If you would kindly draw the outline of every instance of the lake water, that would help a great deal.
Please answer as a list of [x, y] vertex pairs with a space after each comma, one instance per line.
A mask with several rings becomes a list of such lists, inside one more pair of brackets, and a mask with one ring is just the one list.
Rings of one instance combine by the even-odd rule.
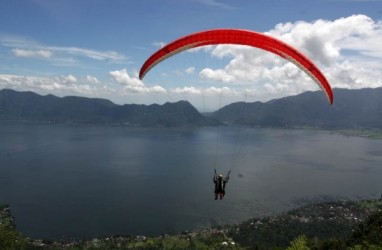
[[[114, 126], [46, 125], [16, 125], [2, 124], [0, 130], [0, 203], [10, 204], [19, 230], [26, 236], [49, 239], [71, 239], [119, 234], [146, 235], [157, 235], [239, 222], [252, 217], [272, 214], [292, 208], [307, 201], [327, 196], [353, 199], [360, 198], [376, 198], [382, 194], [382, 140], [376, 140], [315, 131], [297, 130], [256, 129], [233, 127], [215, 127], [188, 129], [132, 128]], [[227, 186], [226, 197], [221, 201], [214, 201], [212, 177], [214, 167], [225, 174], [232, 167], [231, 179]]]

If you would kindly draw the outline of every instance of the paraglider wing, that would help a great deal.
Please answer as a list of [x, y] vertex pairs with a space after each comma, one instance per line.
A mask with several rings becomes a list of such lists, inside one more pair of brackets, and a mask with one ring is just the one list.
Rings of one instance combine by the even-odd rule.
[[174, 41], [161, 48], [147, 59], [140, 69], [139, 78], [142, 80], [149, 70], [162, 61], [176, 54], [189, 49], [209, 45], [228, 44], [245, 45], [259, 48], [275, 54], [293, 63], [302, 70], [319, 85], [326, 95], [330, 104], [333, 104], [333, 92], [326, 78], [316, 65], [306, 56], [291, 46], [280, 40], [265, 34], [247, 30], [233, 29], [215, 29], [195, 33], [185, 36]]

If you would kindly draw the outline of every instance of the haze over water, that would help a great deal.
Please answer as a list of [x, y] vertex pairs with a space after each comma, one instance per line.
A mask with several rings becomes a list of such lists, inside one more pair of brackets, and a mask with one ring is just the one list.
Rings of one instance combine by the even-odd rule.
[[[369, 139], [322, 132], [303, 130], [287, 130], [229, 127], [214, 127], [187, 129], [151, 128], [131, 128], [115, 126], [51, 125], [16, 125], [2, 124], [0, 129], [0, 203], [10, 204], [18, 228], [25, 236], [49, 239], [64, 239], [92, 237], [116, 234], [130, 234], [157, 235], [238, 222], [257, 216], [267, 215], [293, 208], [305, 200], [325, 196], [348, 198], [376, 198], [382, 194], [382, 140]], [[228, 184], [226, 197], [221, 201], [214, 201], [212, 177], [214, 167], [225, 174], [232, 167], [231, 179]]]

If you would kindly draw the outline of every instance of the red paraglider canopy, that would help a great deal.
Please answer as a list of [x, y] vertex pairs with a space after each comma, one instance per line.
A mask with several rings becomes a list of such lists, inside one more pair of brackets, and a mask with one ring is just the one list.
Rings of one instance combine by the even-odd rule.
[[326, 94], [329, 102], [331, 105], [333, 102], [333, 92], [326, 78], [316, 65], [306, 56], [291, 46], [280, 40], [265, 34], [259, 33], [254, 31], [235, 29], [215, 29], [195, 33], [182, 37], [168, 44], [149, 57], [140, 69], [139, 78], [142, 79], [149, 70], [162, 61], [176, 54], [188, 49], [209, 45], [226, 44], [246, 45], [259, 48], [273, 53], [295, 64], [316, 82]]

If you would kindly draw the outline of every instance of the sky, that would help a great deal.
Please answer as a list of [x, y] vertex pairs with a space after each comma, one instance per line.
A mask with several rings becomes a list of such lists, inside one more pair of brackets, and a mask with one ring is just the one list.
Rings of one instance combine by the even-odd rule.
[[216, 28], [234, 28], [251, 30], [271, 35], [293, 46], [311, 59], [321, 70], [333, 88], [357, 89], [382, 87], [382, 1], [376, 0], [221, 0], [2, 0], [0, 4], [0, 89], [13, 89], [19, 91], [32, 91], [43, 95], [52, 94], [58, 96], [79, 96], [108, 99], [117, 104], [152, 104], [188, 100], [201, 111], [212, 111], [235, 101], [263, 102], [308, 91], [315, 91], [321, 89], [304, 72], [290, 62], [270, 53], [252, 47], [227, 45], [209, 46], [180, 53], [160, 63], [149, 72], [142, 81], [138, 79], [139, 69], [148, 57], [167, 43], [191, 33]]

